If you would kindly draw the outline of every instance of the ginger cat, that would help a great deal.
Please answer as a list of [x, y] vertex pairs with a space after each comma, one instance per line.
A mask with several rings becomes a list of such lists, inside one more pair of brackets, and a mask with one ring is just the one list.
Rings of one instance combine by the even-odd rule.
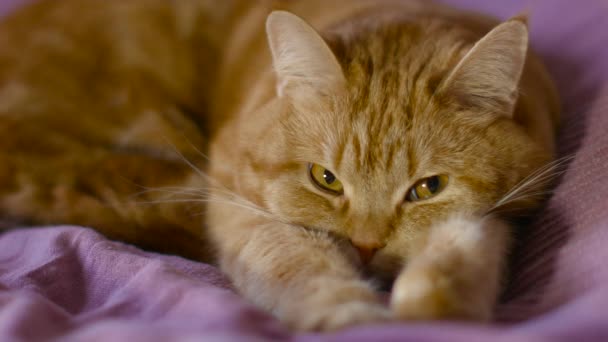
[[[398, 319], [490, 319], [499, 290], [509, 240], [509, 215], [531, 212], [541, 204], [554, 154], [554, 131], [559, 117], [556, 92], [543, 66], [529, 50], [526, 20], [517, 18], [502, 22], [423, 1], [308, 0], [304, 1], [116, 0], [42, 0], [3, 19], [0, 28], [0, 226], [8, 228], [21, 224], [75, 224], [93, 227], [107, 236], [147, 248], [206, 261], [214, 258], [244, 296], [298, 330], [332, 330], [352, 325]], [[393, 284], [388, 308], [375, 290]]]

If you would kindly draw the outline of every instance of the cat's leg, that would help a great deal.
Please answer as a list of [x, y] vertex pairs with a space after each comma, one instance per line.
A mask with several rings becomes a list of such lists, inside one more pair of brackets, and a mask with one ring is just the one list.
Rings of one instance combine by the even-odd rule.
[[491, 218], [476, 218], [459, 215], [433, 227], [419, 253], [414, 256], [395, 282], [391, 300], [391, 306], [396, 316], [402, 319], [459, 319], [486, 320], [490, 319], [499, 292], [504, 260], [509, 241], [509, 227], [504, 221]]
[[250, 216], [241, 210], [219, 225], [211, 224], [211, 229], [220, 251], [220, 263], [222, 268], [230, 277], [241, 294], [260, 306], [272, 312], [280, 319], [296, 330], [332, 330], [351, 325], [388, 320], [391, 316], [389, 309], [380, 303], [378, 296], [370, 285], [362, 279], [350, 259], [356, 260], [355, 253], [349, 259], [349, 253], [327, 234], [268, 220], [253, 216], [245, 219], [234, 219], [237, 217]]

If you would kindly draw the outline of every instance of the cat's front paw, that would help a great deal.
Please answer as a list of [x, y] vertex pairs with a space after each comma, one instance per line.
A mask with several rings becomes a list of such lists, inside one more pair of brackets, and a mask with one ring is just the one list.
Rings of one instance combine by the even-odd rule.
[[374, 304], [366, 302], [354, 301], [317, 309], [303, 313], [295, 320], [291, 324], [294, 329], [301, 331], [332, 331], [337, 330], [351, 326], [384, 322], [391, 320], [393, 316], [388, 308], [379, 304]]
[[499, 292], [500, 279], [505, 246], [507, 245], [508, 227], [504, 222], [486, 217], [482, 218], [463, 216], [456, 216], [433, 227], [424, 248], [414, 257], [409, 262], [394, 284], [391, 299], [391, 307], [396, 316], [401, 319], [416, 319], [421, 320], [444, 319], [486, 321], [491, 318], [495, 302]]
[[490, 318], [492, 303], [485, 303], [474, 300], [468, 300], [476, 293], [466, 293], [467, 289], [460, 288], [457, 281], [441, 271], [429, 269], [430, 270], [413, 270], [404, 272], [396, 281], [394, 285], [390, 303], [392, 311], [397, 318], [403, 320], [434, 320], [449, 319], [462, 320], [485, 321]]

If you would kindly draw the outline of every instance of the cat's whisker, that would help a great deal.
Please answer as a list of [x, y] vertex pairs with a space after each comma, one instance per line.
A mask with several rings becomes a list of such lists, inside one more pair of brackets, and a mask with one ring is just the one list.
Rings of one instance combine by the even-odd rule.
[[547, 164], [539, 168], [523, 179], [511, 189], [503, 199], [505, 199], [507, 196], [515, 194], [519, 189], [525, 189], [528, 184], [538, 183], [547, 179], [552, 179], [562, 174], [565, 171], [559, 169], [572, 159], [572, 156], [566, 156], [568, 157], [561, 158]]
[[208, 195], [212, 189], [196, 188], [191, 188], [169, 187], [160, 187], [158, 188], [151, 188], [135, 193], [129, 196], [133, 198], [148, 194], [159, 193], [175, 195]]
[[217, 187], [213, 189], [219, 190], [222, 189], [232, 195], [232, 196], [239, 197], [238, 195], [227, 188], [220, 182], [215, 179], [207, 174], [195, 165], [178, 150], [175, 145], [172, 144], [169, 140], [165, 138], [166, 143], [173, 149], [177, 156], [181, 158], [185, 164], [189, 166], [198, 175], [208, 183], [209, 183]]
[[212, 161], [211, 160], [209, 156], [208, 156], [204, 153], [194, 144], [190, 141], [184, 133], [181, 134], [181, 135], [190, 146], [197, 154], [208, 162]]
[[573, 156], [566, 156], [549, 163], [538, 169], [520, 181], [499, 200], [498, 202], [486, 212], [493, 213], [499, 208], [509, 204], [538, 196], [545, 196], [551, 194], [551, 191], [538, 190], [538, 188], [543, 188], [566, 171], [563, 167], [575, 157]]
[[139, 195], [149, 193], [159, 192], [167, 194], [171, 196], [186, 195], [191, 197], [177, 199], [169, 197], [170, 198], [156, 200], [132, 202], [132, 203], [143, 204], [181, 203], [192, 202], [207, 202], [214, 201], [219, 203], [219, 200], [212, 200], [211, 196], [224, 195], [225, 196], [223, 203], [237, 204], [241, 207], [245, 207], [259, 213], [263, 213], [265, 217], [271, 218], [276, 221], [276, 218], [271, 214], [265, 210], [238, 195], [233, 192], [223, 189], [216, 189], [210, 188], [206, 189], [198, 188], [172, 187], [164, 187], [162, 188], [151, 188], [139, 193]]
[[556, 172], [553, 172], [549, 169], [545, 171], [545, 172], [533, 175], [522, 183], [513, 188], [513, 190], [505, 196], [502, 200], [497, 203], [497, 205], [501, 205], [509, 202], [521, 195], [525, 195], [526, 191], [533, 190], [532, 186], [544, 186], [548, 182], [564, 173], [560, 171]]
[[[149, 193], [159, 192], [168, 195], [168, 197], [155, 201], [160, 202], [164, 201], [166, 203], [173, 200], [177, 202], [196, 201], [204, 200], [209, 198], [213, 194], [211, 189], [205, 190], [193, 188], [179, 188], [178, 186], [177, 191], [170, 189], [164, 188], [150, 189], [138, 195]], [[242, 201], [243, 199], [227, 191], [223, 191], [222, 189], [217, 189], [220, 193], [224, 195], [228, 198], [232, 198], [237, 199]], [[192, 196], [190, 197], [180, 199], [175, 199], [174, 196]], [[254, 205], [247, 201], [246, 205], [253, 207]], [[147, 203], [139, 201], [140, 204]], [[257, 210], [261, 209], [255, 206]], [[151, 201], [146, 202], [150, 203]]]
[[[183, 203], [192, 202], [213, 202], [234, 205], [251, 210], [258, 214], [275, 221], [279, 221], [276, 217], [264, 209], [223, 186], [216, 186], [219, 182], [207, 175], [190, 162], [185, 156], [175, 149], [176, 154], [182, 158], [184, 162], [188, 165], [200, 175], [214, 184], [212, 187], [180, 187], [174, 186], [160, 187], [156, 188], [139, 185], [143, 190], [131, 196], [134, 197], [152, 193], [162, 193], [171, 196], [193, 196], [185, 198], [174, 198], [170, 197], [165, 199], [146, 201], [131, 202], [131, 203], [142, 204]], [[214, 195], [216, 197], [219, 195], [223, 196], [222, 200], [213, 199]]]
[[230, 196], [234, 199], [237, 199], [251, 206], [252, 205], [256, 207], [255, 205], [241, 196], [230, 190], [224, 186], [214, 178], [209, 176], [195, 165], [178, 150], [172, 143], [165, 139], [166, 143], [173, 148], [174, 152], [193, 170], [202, 178], [206, 181], [214, 186], [213, 190], [226, 194]]
[[[230, 195], [236, 198], [241, 198], [241, 200], [245, 200], [237, 194], [230, 190], [224, 186], [218, 181], [212, 177], [208, 175], [203, 171], [199, 168], [181, 153], [174, 144], [169, 141], [165, 136], [164, 139], [168, 146], [169, 145], [177, 156], [199, 176], [203, 179], [208, 183], [214, 186], [214, 188], [208, 188], [215, 191], [223, 192]], [[198, 151], [203, 156], [202, 152]], [[197, 147], [191, 146], [195, 149]]]
[[531, 186], [542, 186], [556, 177], [563, 173], [560, 171], [554, 171], [562, 165], [562, 161], [558, 161], [554, 163], [550, 163], [545, 166], [540, 168], [521, 181], [517, 184], [499, 200], [491, 210], [493, 209], [512, 202], [517, 199], [526, 194], [526, 191], [529, 191]]
[[494, 214], [500, 212], [504, 209], [516, 211], [520, 210], [519, 208], [515, 208], [507, 209], [506, 204], [524, 201], [529, 200], [537, 200], [545, 198], [553, 194], [553, 191], [536, 191], [538, 192], [522, 193], [521, 195], [512, 198], [507, 202], [488, 211], [488, 213]]
[[151, 193], [164, 193], [170, 195], [182, 195], [197, 196], [193, 199], [199, 199], [209, 197], [214, 192], [235, 199], [237, 199], [249, 206], [259, 210], [261, 209], [254, 204], [235, 193], [224, 186], [219, 182], [206, 174], [194, 165], [169, 142], [167, 142], [174, 150], [177, 155], [199, 175], [210, 183], [214, 183], [212, 187], [180, 187], [176, 186], [156, 187], [149, 187], [129, 181], [133, 184], [143, 190], [130, 196], [130, 198], [136, 197]]
[[284, 222], [278, 219], [277, 217], [266, 211], [256, 206], [255, 207], [248, 204], [240, 203], [240, 202], [228, 199], [200, 198], [178, 198], [176, 199], [153, 200], [149, 201], [142, 201], [130, 202], [133, 203], [143, 205], [173, 204], [180, 203], [191, 203], [204, 204], [212, 202], [216, 203], [225, 204], [236, 206], [245, 209], [249, 210], [260, 216], [262, 216], [273, 221]]
[[161, 200], [139, 201], [130, 202], [132, 203], [140, 205], [144, 205], [148, 204], [152, 205], [161, 204], [182, 203], [188, 203], [207, 202], [203, 199], [197, 198], [182, 198], [180, 199], [165, 199]]
[[185, 194], [192, 195], [199, 194], [205, 196], [209, 194], [215, 188], [205, 187], [185, 187], [173, 186], [151, 187], [136, 183], [129, 179], [122, 177], [122, 178], [136, 187], [142, 189], [141, 191], [132, 194], [127, 197], [129, 198], [133, 198], [153, 193]]
[[[516, 216], [525, 217], [530, 217], [529, 212], [523, 209], [527, 207], [513, 207], [506, 206], [507, 203], [499, 207], [497, 207], [491, 210], [487, 211], [485, 215], [508, 214], [509, 217], [518, 217]], [[551, 196], [556, 192], [552, 190], [548, 190], [546, 191], [540, 191], [532, 193], [524, 194], [516, 198], [514, 198], [508, 203], [511, 203], [529, 200], [541, 200]]]
[[175, 154], [188, 166], [202, 178], [206, 181], [210, 181], [212, 177], [210, 177], [199, 168], [181, 153], [178, 148], [165, 137], [164, 138], [165, 142], [169, 145]]

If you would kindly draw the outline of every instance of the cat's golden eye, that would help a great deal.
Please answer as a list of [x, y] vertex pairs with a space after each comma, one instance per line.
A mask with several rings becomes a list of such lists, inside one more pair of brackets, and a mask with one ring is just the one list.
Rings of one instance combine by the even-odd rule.
[[448, 182], [448, 177], [444, 175], [436, 175], [420, 180], [409, 189], [405, 199], [412, 202], [428, 199], [438, 194], [444, 189]]
[[343, 185], [332, 172], [321, 166], [317, 164], [309, 164], [309, 173], [312, 180], [316, 186], [323, 190], [336, 194], [341, 194], [343, 191]]

